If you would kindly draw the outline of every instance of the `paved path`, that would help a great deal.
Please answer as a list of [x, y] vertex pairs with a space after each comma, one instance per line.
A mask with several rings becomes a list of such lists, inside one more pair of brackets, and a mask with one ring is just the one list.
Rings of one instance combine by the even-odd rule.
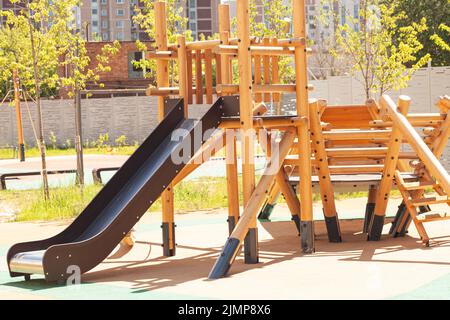
[[[9, 278], [5, 256], [10, 245], [18, 241], [31, 240], [53, 235], [65, 227], [68, 222], [39, 223], [0, 223], [0, 299], [14, 298], [33, 299], [87, 299], [96, 298], [119, 299], [198, 299], [202, 298], [231, 299], [382, 299], [417, 298], [450, 299], [450, 221], [428, 224], [429, 234], [436, 239], [431, 249], [423, 247], [413, 226], [408, 236], [401, 238], [390, 238], [387, 234], [390, 224], [385, 224], [383, 240], [376, 242], [367, 242], [361, 231], [363, 220], [342, 220], [343, 242], [338, 244], [328, 243], [323, 222], [316, 222], [316, 254], [304, 255], [299, 251], [299, 239], [286, 206], [279, 206], [274, 212], [274, 222], [261, 222], [259, 235], [261, 263], [254, 265], [244, 265], [242, 256], [238, 257], [227, 278], [211, 281], [205, 279], [227, 238], [226, 210], [177, 215], [177, 256], [168, 258], [162, 257], [160, 222], [160, 213], [149, 214], [142, 219], [136, 227], [137, 242], [132, 250], [120, 257], [113, 253], [105, 262], [83, 276], [81, 286], [61, 287], [45, 283], [40, 276], [34, 276], [30, 282], [24, 282], [22, 278]], [[338, 202], [339, 212], [357, 211], [361, 215], [363, 202], [347, 201]], [[315, 214], [320, 215], [320, 205], [315, 205]], [[394, 210], [398, 201], [394, 200], [389, 210]]]

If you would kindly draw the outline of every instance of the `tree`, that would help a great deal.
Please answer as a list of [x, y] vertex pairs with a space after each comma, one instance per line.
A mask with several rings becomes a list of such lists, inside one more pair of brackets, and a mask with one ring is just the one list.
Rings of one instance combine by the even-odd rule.
[[[186, 18], [183, 12], [183, 7], [179, 5], [179, 1], [173, 0], [166, 0], [166, 11], [167, 35], [169, 43], [176, 43], [176, 38], [177, 34], [184, 34], [186, 38], [186, 41], [192, 41], [193, 39], [191, 30], [187, 29], [188, 18]], [[155, 39], [154, 2], [153, 0], [141, 0], [141, 7], [137, 6], [134, 7], [135, 14], [132, 21], [141, 28], [147, 35], [149, 39]], [[156, 65], [155, 60], [153, 59], [148, 60], [143, 57], [140, 61], [135, 61], [132, 63], [136, 66], [146, 70], [146, 77], [155, 79]], [[169, 69], [170, 81], [172, 85], [178, 82], [178, 73], [173, 60], [170, 61]], [[149, 49], [145, 44], [138, 40], [136, 42], [137, 48], [145, 53], [149, 51]]]
[[[435, 33], [429, 38], [434, 41], [434, 42], [442, 51], [446, 52], [448, 57], [450, 50], [450, 45], [449, 41], [446, 41], [443, 36], [442, 38], [439, 34]], [[444, 24], [439, 25], [439, 30], [447, 34], [447, 39], [450, 35], [450, 27]]]
[[65, 34], [67, 35], [67, 45], [61, 65], [70, 68], [70, 73], [60, 78], [61, 86], [68, 88], [68, 96], [74, 98], [75, 120], [75, 146], [77, 157], [77, 168], [76, 183], [82, 187], [84, 183], [83, 147], [82, 140], [81, 109], [81, 91], [85, 89], [88, 83], [98, 83], [101, 73], [109, 72], [111, 69], [109, 65], [109, 59], [119, 51], [120, 44], [117, 40], [110, 44], [104, 45], [101, 49], [101, 53], [96, 56], [96, 64], [91, 68], [91, 58], [87, 55], [86, 41], [82, 36], [80, 32], [76, 32], [73, 24], [66, 26]]
[[[446, 32], [441, 26], [446, 24], [448, 25], [450, 14], [450, 1], [446, 0], [429, 0], [425, 1], [421, 0], [399, 0], [395, 13], [404, 12], [406, 17], [397, 23], [401, 27], [411, 25], [413, 23], [420, 24], [421, 19], [425, 18], [427, 23], [427, 29], [417, 35], [418, 40], [423, 46], [416, 55], [420, 59], [428, 54], [432, 57], [432, 66], [446, 66], [450, 65], [450, 54], [436, 43], [434, 35], [438, 35], [444, 42], [449, 43], [450, 41], [450, 33]], [[390, 0], [385, 0], [388, 4]]]
[[67, 49], [66, 28], [74, 20], [72, 8], [77, 4], [76, 0], [55, 1], [49, 0], [10, 0], [19, 10], [19, 15], [11, 10], [2, 10], [1, 15], [4, 19], [7, 27], [6, 36], [9, 31], [10, 40], [20, 39], [20, 43], [8, 46], [9, 54], [3, 58], [13, 58], [7, 62], [12, 61], [20, 73], [22, 82], [31, 85], [31, 93], [34, 97], [37, 106], [38, 146], [40, 150], [42, 171], [44, 198], [49, 199], [49, 190], [46, 163], [46, 155], [42, 117], [41, 94], [45, 86], [56, 88], [58, 80], [57, 70], [61, 54]]
[[[108, 63], [109, 57], [117, 52], [120, 46], [117, 42], [103, 46], [101, 54], [96, 56], [97, 63], [93, 68], [89, 68], [91, 60], [87, 54], [86, 43], [80, 33], [75, 30], [73, 8], [81, 3], [77, 0], [54, 1], [50, 0], [14, 0], [10, 1], [20, 8], [19, 15], [9, 10], [1, 10], [1, 16], [5, 18], [5, 24], [0, 30], [0, 60], [0, 66], [6, 66], [0, 69], [0, 74], [3, 80], [9, 79], [14, 69], [20, 74], [21, 81], [36, 101], [38, 113], [38, 139], [37, 143], [41, 153], [44, 196], [48, 198], [49, 194], [46, 167], [45, 147], [41, 100], [43, 90], [51, 90], [55, 92], [62, 87], [69, 88], [68, 93], [79, 103], [79, 91], [85, 89], [87, 82], [98, 82], [100, 73], [109, 71]], [[81, 150], [81, 124], [77, 123], [76, 143], [77, 151]], [[58, 76], [58, 67], [66, 67], [72, 71], [67, 75]], [[82, 182], [82, 166], [77, 172], [77, 181]], [[81, 162], [82, 152], [77, 152], [77, 164]], [[79, 113], [76, 122], [81, 118]]]
[[[250, 35], [260, 38], [276, 38], [280, 39], [290, 37], [291, 23], [291, 4], [285, 4], [285, 1], [281, 0], [261, 1], [263, 0], [249, 0], [250, 28]], [[294, 72], [292, 60], [292, 57], [284, 56], [280, 56], [278, 60], [280, 80], [283, 83], [291, 83], [294, 79]], [[237, 24], [237, 18], [235, 17], [231, 20], [232, 36], [236, 36]], [[257, 5], [259, 5], [262, 9], [263, 18], [258, 20], [258, 14]], [[234, 77], [233, 81], [237, 83], [238, 72], [233, 72]], [[237, 65], [235, 62], [232, 67], [237, 71]]]
[[336, 33], [336, 42], [339, 48], [352, 62], [352, 72], [357, 74], [357, 79], [363, 84], [367, 100], [375, 93], [382, 94], [388, 90], [404, 88], [414, 72], [419, 68], [425, 65], [430, 59], [430, 54], [417, 58], [418, 52], [424, 47], [418, 39], [418, 35], [427, 30], [426, 22], [424, 18], [418, 23], [413, 22], [411, 25], [397, 26], [407, 15], [397, 10], [397, 1], [385, 4], [377, 0], [361, 0], [358, 18], [346, 13], [346, 23], [338, 26]]

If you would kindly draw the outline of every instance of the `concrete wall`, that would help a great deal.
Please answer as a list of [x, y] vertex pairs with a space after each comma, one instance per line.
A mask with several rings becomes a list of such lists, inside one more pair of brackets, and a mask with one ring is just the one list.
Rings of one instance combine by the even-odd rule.
[[[86, 99], [82, 100], [83, 128], [83, 140], [95, 141], [100, 134], [109, 133], [111, 143], [121, 135], [125, 135], [128, 143], [142, 142], [145, 138], [157, 124], [157, 114], [156, 97], [122, 97], [99, 99]], [[412, 97], [411, 112], [439, 112], [434, 104], [440, 95], [450, 94], [450, 67], [420, 69], [410, 82], [409, 88], [390, 93], [395, 100], [399, 94], [406, 94]], [[74, 129], [74, 108], [71, 100], [43, 100], [43, 111], [45, 138], [48, 144], [50, 132], [54, 133], [59, 143], [64, 144], [69, 138], [73, 143]], [[329, 104], [355, 104], [364, 102], [364, 97], [360, 83], [350, 77], [333, 77], [327, 80], [312, 81], [316, 88], [309, 96], [328, 99]], [[17, 137], [15, 125], [15, 113], [13, 107], [3, 103], [0, 107], [0, 146], [11, 145], [16, 145]], [[27, 111], [26, 104], [22, 103], [25, 142], [29, 145], [35, 145], [34, 135]], [[283, 98], [284, 110], [295, 110], [295, 95], [285, 95]], [[204, 105], [191, 105], [190, 110], [191, 117], [199, 117], [208, 107]], [[443, 158], [446, 167], [450, 169], [450, 146], [447, 150]], [[36, 120], [36, 108], [34, 104], [28, 103], [32, 118]]]
[[[100, 134], [109, 133], [111, 143], [120, 135], [125, 135], [128, 143], [142, 142], [158, 123], [156, 97], [140, 97], [124, 97], [93, 99], [83, 99], [82, 106], [83, 140], [95, 141]], [[51, 131], [56, 136], [59, 144], [64, 144], [69, 138], [73, 143], [74, 131], [74, 108], [72, 100], [43, 100], [44, 137], [48, 144]], [[4, 103], [0, 108], [0, 146], [11, 145], [16, 145], [17, 135], [15, 121], [15, 108]], [[27, 145], [35, 145], [35, 141], [32, 127], [25, 103], [22, 103], [22, 113], [25, 141]], [[198, 117], [206, 110], [206, 106], [200, 106], [192, 105], [189, 110], [192, 117]], [[28, 103], [31, 116], [35, 121], [37, 115], [35, 103]]]

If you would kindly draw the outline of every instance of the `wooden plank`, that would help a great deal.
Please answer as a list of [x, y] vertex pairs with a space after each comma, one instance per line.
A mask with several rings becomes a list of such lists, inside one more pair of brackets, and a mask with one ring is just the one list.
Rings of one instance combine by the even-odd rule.
[[179, 95], [183, 98], [184, 104], [184, 115], [187, 119], [188, 115], [188, 92], [187, 69], [187, 63], [186, 48], [186, 44], [185, 37], [181, 35], [177, 35], [178, 49], [178, 65], [179, 87]]
[[[388, 152], [385, 159], [382, 177], [378, 190], [375, 205], [374, 214], [368, 230], [368, 240], [379, 240], [381, 236], [383, 222], [386, 211], [390, 193], [398, 162], [398, 157], [400, 152], [402, 141], [402, 131], [395, 125], [392, 130], [390, 141], [388, 147]], [[405, 96], [400, 96], [398, 104], [402, 113], [406, 115], [410, 104], [410, 99]]]
[[196, 103], [199, 104], [203, 104], [203, 89], [202, 68], [202, 61], [200, 55], [201, 51], [196, 51], [195, 64], [195, 71], [196, 75], [195, 79], [196, 83]]
[[[175, 254], [175, 238], [173, 224], [174, 226], [174, 198], [172, 185], [169, 185], [161, 195], [162, 209], [162, 217], [163, 225], [166, 224], [167, 226], [168, 237], [163, 237], [164, 254], [167, 256], [171, 256]], [[155, 17], [155, 38], [157, 50], [165, 51], [168, 49], [167, 38], [166, 11], [166, 2], [158, 1], [154, 3]], [[157, 83], [158, 87], [169, 87], [168, 61], [159, 59], [156, 61], [157, 73]], [[158, 96], [158, 116], [160, 121], [165, 117], [165, 109], [164, 96]]]
[[427, 169], [439, 183], [445, 192], [445, 193], [450, 194], [450, 177], [448, 173], [433, 153], [424, 142], [408, 121], [405, 116], [399, 113], [396, 109], [395, 105], [389, 96], [383, 94], [381, 101], [388, 110], [391, 118], [398, 127], [411, 146], [416, 151], [421, 161], [426, 165]]
[[[255, 87], [261, 84], [262, 77], [261, 76], [261, 56], [256, 55], [253, 57], [254, 63], [254, 87]], [[261, 93], [256, 93], [254, 94], [255, 98], [255, 102], [261, 102], [263, 101]]]
[[[258, 183], [257, 187], [252, 194], [235, 229], [230, 237], [235, 239], [239, 239], [239, 241], [243, 241], [248, 231], [252, 226], [254, 218], [264, 202], [267, 194], [266, 192], [275, 177], [274, 173], [278, 172], [281, 167], [282, 160], [288, 153], [295, 134], [293, 131], [287, 131], [280, 143], [279, 150], [280, 150], [278, 154], [273, 153], [272, 157], [278, 157], [278, 159], [272, 159], [266, 168], [266, 169]], [[278, 169], [271, 167], [271, 163], [278, 164]]]
[[[226, 156], [226, 171], [227, 181], [228, 203], [228, 215], [229, 233], [231, 233], [239, 219], [240, 214], [239, 197], [238, 176], [237, 157], [236, 138], [234, 130], [226, 130], [226, 148], [225, 152]], [[228, 44], [230, 29], [230, 21], [229, 4], [219, 4], [218, 10], [219, 22], [219, 32], [220, 42], [223, 44]], [[231, 68], [230, 59], [224, 55], [220, 55], [221, 73], [221, 84], [228, 84], [232, 81], [230, 72]]]
[[[270, 68], [270, 63], [271, 57], [267, 55], [266, 55], [262, 57], [263, 70], [264, 82], [265, 85], [269, 85], [271, 82], [270, 77], [271, 73]], [[263, 98], [264, 102], [271, 102], [271, 97], [270, 93], [265, 93]], [[266, 45], [270, 45], [270, 39], [268, 38], [264, 38], [263, 40], [263, 44]]]
[[[298, 190], [300, 194], [301, 214], [302, 227], [301, 234], [301, 244], [303, 252], [308, 253], [314, 252], [314, 229], [313, 222], [311, 168], [311, 151], [309, 125], [299, 125], [297, 135], [299, 138], [299, 145], [302, 151], [299, 161], [300, 175], [300, 182]], [[296, 107], [298, 116], [307, 118], [309, 123], [307, 67], [306, 45], [304, 43], [295, 47], [295, 55], [294, 55], [296, 83]], [[296, 38], [306, 38], [305, 0], [300, 1], [293, 1], [293, 36]]]
[[[240, 105], [241, 135], [242, 157], [243, 162], [242, 167], [243, 191], [244, 206], [253, 205], [250, 199], [255, 188], [254, 147], [254, 141], [252, 111], [252, 78], [251, 57], [249, 53], [250, 43], [249, 31], [250, 27], [249, 16], [249, 0], [238, 0], [236, 3], [238, 45], [238, 58]], [[257, 220], [256, 211], [251, 214], [250, 220], [246, 227], [253, 229], [251, 234], [253, 238], [247, 237], [245, 248], [246, 248], [245, 261], [248, 263], [254, 263], [258, 262], [257, 245]]]
[[193, 104], [193, 70], [192, 65], [193, 63], [192, 52], [191, 50], [187, 50], [187, 78], [188, 100], [188, 104]]
[[[277, 56], [272, 56], [271, 58], [272, 72], [272, 84], [279, 84], [280, 80], [279, 73], [279, 60]], [[278, 112], [276, 113], [279, 113], [282, 111], [277, 109], [279, 109], [279, 104], [281, 100], [281, 96], [278, 92], [276, 93], [272, 93], [272, 95], [273, 103], [277, 104], [276, 107]], [[278, 41], [278, 39], [276, 38], [272, 38], [271, 43], [273, 45], [277, 45]]]
[[322, 132], [318, 100], [310, 100], [309, 106], [310, 108], [310, 118], [311, 136], [314, 155], [316, 159], [315, 165], [318, 172], [320, 193], [323, 207], [323, 211], [327, 228], [329, 240], [333, 242], [341, 242], [341, 237], [338, 218], [335, 203], [334, 190], [331, 181], [331, 177], [327, 153], [325, 147], [325, 141]]
[[206, 97], [206, 103], [208, 104], [212, 104], [213, 102], [213, 86], [212, 65], [212, 51], [210, 50], [205, 50], [205, 77]]

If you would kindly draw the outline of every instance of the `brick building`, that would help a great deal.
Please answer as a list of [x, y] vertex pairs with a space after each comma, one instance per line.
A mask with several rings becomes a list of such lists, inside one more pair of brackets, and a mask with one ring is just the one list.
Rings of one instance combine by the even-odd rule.
[[[139, 61], [142, 57], [143, 53], [138, 50], [134, 41], [121, 41], [121, 47], [118, 53], [110, 58], [109, 67], [110, 65], [112, 71], [98, 74], [100, 78], [98, 82], [103, 84], [105, 87], [101, 87], [97, 84], [92, 83], [87, 86], [88, 90], [116, 91], [115, 95], [128, 95], [120, 90], [129, 89], [146, 89], [153, 80], [153, 79], [145, 77], [145, 71], [133, 65], [132, 61]], [[95, 68], [97, 62], [96, 55], [100, 54], [103, 46], [109, 42], [91, 42], [86, 43], [87, 53], [91, 60], [91, 64], [87, 67], [91, 69]], [[59, 70], [60, 75], [65, 75], [70, 72], [69, 68]], [[150, 50], [151, 47], [151, 41], [145, 43]], [[63, 90], [59, 91], [61, 96], [66, 96]], [[102, 94], [99, 96], [103, 96], [106, 94]]]

